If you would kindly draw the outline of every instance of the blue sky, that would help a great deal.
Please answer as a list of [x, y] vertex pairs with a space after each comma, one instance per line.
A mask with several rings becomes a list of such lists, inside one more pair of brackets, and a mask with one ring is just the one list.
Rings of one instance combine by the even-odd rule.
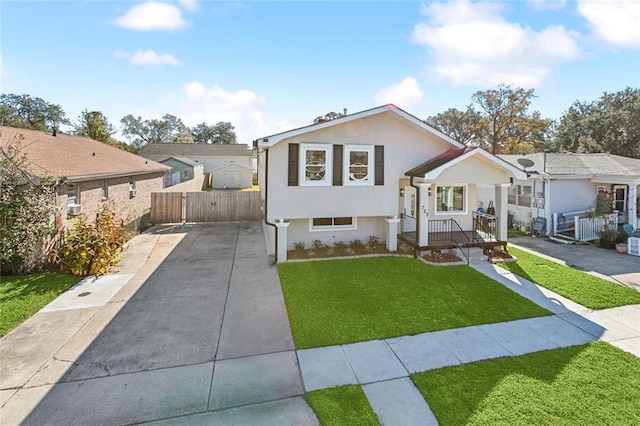
[[592, 101], [602, 94], [640, 85], [640, 0], [527, 0], [492, 2], [464, 0], [414, 1], [280, 1], [229, 2], [185, 0], [177, 1], [2, 1], [1, 6], [1, 93], [29, 94], [60, 105], [73, 121], [84, 109], [101, 111], [119, 128], [121, 118], [129, 113], [151, 119], [169, 113], [180, 117], [189, 127], [201, 122], [232, 121], [241, 143], [251, 143], [252, 139], [312, 123], [314, 118], [331, 111], [355, 112], [391, 102], [422, 119], [452, 107], [464, 109], [475, 91], [493, 88], [502, 83], [534, 89], [537, 96], [531, 107], [556, 120], [575, 100]]

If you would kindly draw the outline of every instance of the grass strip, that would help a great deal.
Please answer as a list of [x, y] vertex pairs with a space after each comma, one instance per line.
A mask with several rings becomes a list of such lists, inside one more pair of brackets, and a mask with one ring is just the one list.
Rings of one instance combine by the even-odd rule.
[[518, 257], [518, 261], [499, 265], [520, 276], [557, 293], [581, 305], [591, 309], [601, 309], [633, 304], [640, 304], [640, 293], [633, 290], [578, 270], [509, 246], [509, 252]]
[[380, 425], [378, 419], [369, 403], [365, 393], [359, 385], [348, 385], [338, 387], [313, 391], [306, 394], [307, 399], [312, 407], [318, 418], [323, 426], [339, 426], [346, 425], [357, 426]]
[[484, 425], [488, 424], [519, 425], [594, 425], [599, 424], [622, 425], [640, 425], [640, 359], [603, 342], [596, 342], [590, 344], [546, 351], [516, 357], [504, 358], [431, 371], [412, 375], [412, 379], [425, 398], [441, 425]]
[[399, 257], [353, 259], [301, 262], [280, 264], [278, 268], [294, 340], [298, 349], [350, 343], [488, 323], [493, 323], [547, 315], [551, 313], [468, 266], [430, 266], [416, 259]]
[[0, 337], [5, 335], [15, 327], [30, 317], [53, 300], [59, 295], [79, 282], [80, 278], [68, 274], [58, 273], [41, 273], [37, 274], [14, 276], [0, 276]]

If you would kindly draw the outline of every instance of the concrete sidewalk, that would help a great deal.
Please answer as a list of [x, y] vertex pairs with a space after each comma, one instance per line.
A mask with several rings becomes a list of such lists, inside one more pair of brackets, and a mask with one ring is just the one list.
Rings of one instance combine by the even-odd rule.
[[[212, 225], [188, 225], [157, 228], [132, 240], [116, 273], [93, 282], [89, 280], [57, 300], [0, 340], [0, 355], [3, 360], [0, 372], [0, 423], [4, 425], [23, 424], [126, 424], [161, 420], [168, 423], [265, 424], [318, 424], [317, 418], [301, 396], [304, 392], [276, 268], [268, 264], [261, 223], [228, 223]], [[78, 298], [79, 293], [91, 291], [89, 296]]]

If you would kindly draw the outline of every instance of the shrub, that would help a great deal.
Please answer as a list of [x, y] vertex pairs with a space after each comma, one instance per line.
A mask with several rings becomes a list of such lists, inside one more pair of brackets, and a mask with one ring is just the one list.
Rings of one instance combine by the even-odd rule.
[[349, 246], [354, 253], [355, 254], [360, 254], [365, 252], [365, 245], [361, 240], [357, 239], [355, 239], [349, 243]]
[[340, 241], [336, 241], [333, 246], [333, 254], [337, 256], [343, 256], [347, 254], [347, 246], [344, 242]]
[[311, 249], [312, 249], [314, 256], [321, 257], [325, 256], [329, 253], [328, 252], [329, 247], [321, 241], [319, 240], [314, 240], [312, 243]]
[[78, 219], [75, 228], [65, 235], [59, 251], [53, 261], [60, 264], [63, 269], [77, 276], [96, 275], [102, 275], [108, 273], [110, 268], [118, 262], [120, 254], [127, 239], [127, 232], [122, 219], [117, 219], [115, 213], [111, 207], [105, 204], [101, 206], [96, 215], [95, 223], [89, 223], [84, 213]]
[[368, 246], [371, 251], [373, 251], [377, 250], [380, 246], [380, 241], [379, 237], [375, 236], [370, 236], [368, 239]]
[[304, 252], [305, 250], [305, 243], [303, 242], [298, 242], [294, 243], [294, 250], [297, 252]]

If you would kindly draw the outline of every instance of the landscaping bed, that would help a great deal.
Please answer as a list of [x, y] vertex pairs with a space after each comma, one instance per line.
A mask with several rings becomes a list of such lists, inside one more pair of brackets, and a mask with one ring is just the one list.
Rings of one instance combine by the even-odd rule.
[[428, 265], [417, 259], [402, 257], [379, 257], [286, 263], [278, 266], [282, 287], [296, 348], [300, 349], [373, 340], [474, 325], [549, 315], [548, 311], [467, 266], [440, 267]]

